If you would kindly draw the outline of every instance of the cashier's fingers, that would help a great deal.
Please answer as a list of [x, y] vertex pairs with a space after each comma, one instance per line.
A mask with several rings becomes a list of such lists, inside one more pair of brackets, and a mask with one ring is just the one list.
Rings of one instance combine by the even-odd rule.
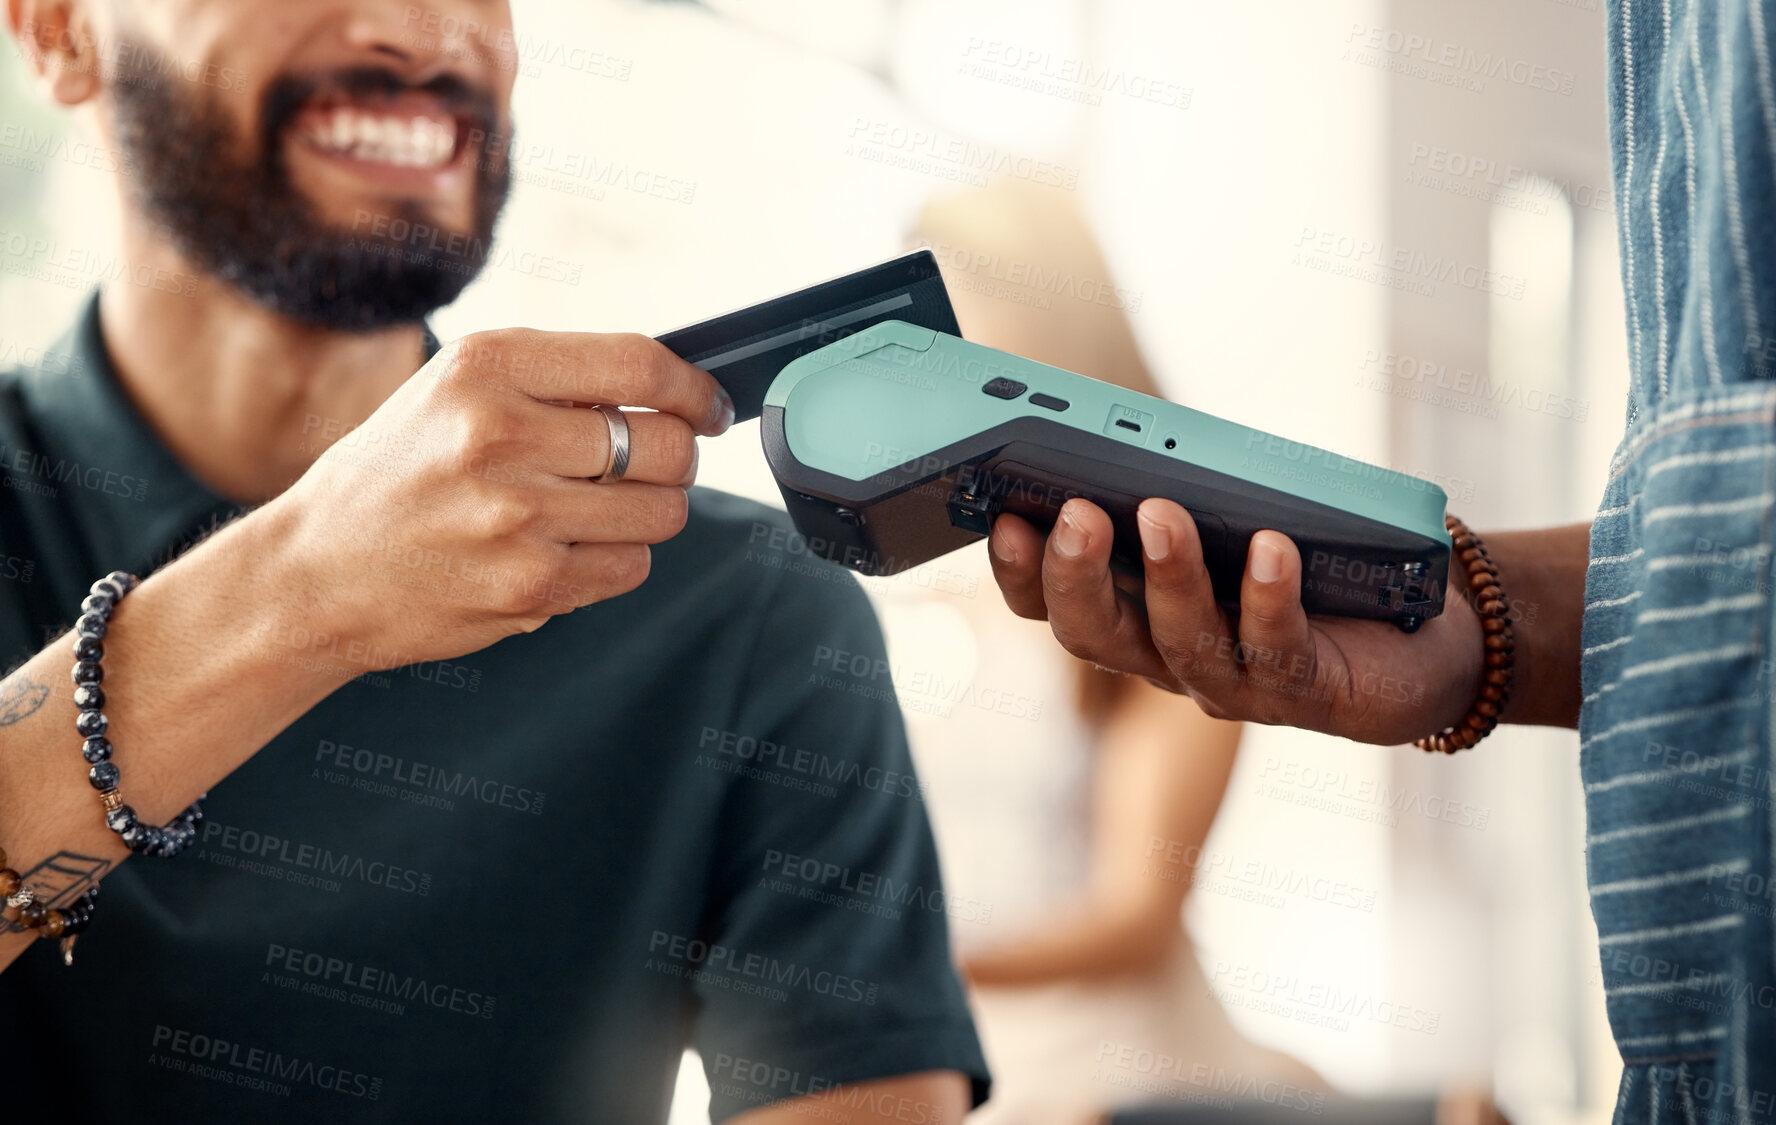
[[1301, 602], [1301, 562], [1298, 549], [1288, 537], [1274, 530], [1258, 531], [1251, 539], [1242, 587], [1238, 628], [1240, 654], [1245, 665], [1247, 689], [1255, 695], [1250, 704], [1254, 719], [1263, 722], [1284, 722], [1302, 726], [1302, 709], [1322, 693], [1314, 691], [1318, 681], [1314, 637]]
[[1188, 691], [1206, 707], [1228, 702], [1241, 686], [1242, 674], [1230, 623], [1216, 601], [1195, 521], [1183, 507], [1169, 500], [1149, 498], [1137, 509], [1137, 526], [1143, 546], [1144, 597], [1152, 645], [1172, 675], [1166, 682]]
[[1020, 617], [1036, 620], [1047, 620], [1042, 587], [1042, 566], [1044, 543], [1042, 534], [1028, 522], [1015, 515], [999, 515], [993, 524], [989, 544], [989, 558], [996, 581], [1009, 608]]
[[1066, 502], [1047, 541], [1043, 566], [1043, 597], [1052, 634], [1063, 647], [1074, 656], [1109, 668], [1143, 676], [1165, 676], [1166, 670], [1150, 642], [1145, 614], [1137, 600], [1118, 591], [1109, 565], [1114, 531], [1111, 520], [1103, 510], [1081, 498]]

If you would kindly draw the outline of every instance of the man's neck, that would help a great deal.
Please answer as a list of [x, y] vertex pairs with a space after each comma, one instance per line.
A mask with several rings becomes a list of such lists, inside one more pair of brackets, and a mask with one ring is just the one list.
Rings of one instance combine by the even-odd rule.
[[274, 497], [302, 474], [325, 448], [370, 415], [423, 361], [423, 329], [415, 324], [360, 334], [332, 332], [299, 325], [273, 314], [225, 284], [197, 272], [163, 244], [125, 236], [133, 276], [190, 279], [191, 284], [139, 285], [127, 279], [107, 284], [101, 293], [100, 318], [106, 346], [124, 388], [160, 439], [197, 478], [219, 494], [248, 504]]

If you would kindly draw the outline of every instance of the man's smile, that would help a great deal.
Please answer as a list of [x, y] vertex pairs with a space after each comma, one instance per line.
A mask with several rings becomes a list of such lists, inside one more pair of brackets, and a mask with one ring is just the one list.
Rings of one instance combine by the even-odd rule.
[[295, 114], [286, 130], [294, 160], [340, 170], [382, 185], [441, 194], [461, 184], [472, 132], [469, 122], [451, 111], [440, 98], [417, 90], [390, 97], [349, 97], [328, 93], [318, 95]]

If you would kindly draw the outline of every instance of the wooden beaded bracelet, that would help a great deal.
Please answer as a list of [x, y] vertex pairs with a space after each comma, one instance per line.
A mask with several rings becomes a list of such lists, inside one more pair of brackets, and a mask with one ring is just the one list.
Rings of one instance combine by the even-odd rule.
[[50, 908], [38, 899], [36, 893], [23, 884], [23, 876], [7, 864], [5, 851], [0, 848], [0, 897], [4, 898], [4, 908], [0, 908], [0, 918], [37, 930], [42, 938], [59, 939], [65, 965], [72, 965], [72, 952], [76, 937], [88, 928], [99, 887], [95, 884], [64, 908]]
[[1512, 689], [1514, 665], [1514, 640], [1507, 603], [1496, 565], [1491, 560], [1480, 537], [1455, 515], [1446, 515], [1445, 522], [1459, 561], [1466, 565], [1467, 587], [1465, 594], [1473, 600], [1482, 625], [1485, 662], [1478, 694], [1462, 721], [1433, 735], [1415, 740], [1412, 744], [1424, 750], [1450, 754], [1473, 747], [1497, 726], [1501, 711]]

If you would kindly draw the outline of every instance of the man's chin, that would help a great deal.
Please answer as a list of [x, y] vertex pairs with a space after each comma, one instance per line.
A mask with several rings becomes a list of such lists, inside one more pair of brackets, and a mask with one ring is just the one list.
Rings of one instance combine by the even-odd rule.
[[334, 193], [323, 206], [301, 192], [283, 224], [271, 216], [265, 217], [273, 243], [248, 255], [224, 256], [220, 275], [269, 310], [305, 326], [356, 333], [418, 323], [433, 312], [453, 302], [482, 269], [491, 255], [492, 222], [450, 221], [438, 214], [455, 208], [436, 208], [411, 199], [367, 196], [360, 202]]
[[366, 231], [361, 234], [316, 231], [289, 246], [290, 252], [278, 270], [227, 270], [222, 278], [271, 313], [304, 327], [347, 333], [364, 333], [420, 323], [430, 314], [454, 301], [479, 272], [487, 252], [469, 235], [439, 231], [411, 220], [394, 218], [388, 222], [401, 239]]
[[254, 297], [264, 309], [295, 326], [340, 335], [363, 335], [395, 329], [422, 325], [432, 313], [448, 304], [451, 300], [363, 300], [352, 294], [329, 297], [317, 293], [294, 298], [288, 293], [275, 295], [259, 294]]
[[[333, 229], [361, 237], [374, 237], [370, 228], [380, 220], [384, 227], [397, 218], [409, 226], [418, 225], [466, 237], [474, 228], [475, 214], [472, 183], [448, 184], [449, 190], [413, 190], [384, 187], [369, 189], [363, 184], [338, 182], [330, 177], [292, 177], [292, 184], [317, 222]], [[316, 183], [316, 178], [335, 181]]]
[[400, 197], [368, 196], [350, 201], [335, 196], [319, 207], [311, 201], [311, 212], [318, 227], [343, 240], [375, 245], [382, 252], [399, 247], [418, 251], [470, 253], [474, 241], [473, 220], [465, 208], [438, 206], [428, 201]]

